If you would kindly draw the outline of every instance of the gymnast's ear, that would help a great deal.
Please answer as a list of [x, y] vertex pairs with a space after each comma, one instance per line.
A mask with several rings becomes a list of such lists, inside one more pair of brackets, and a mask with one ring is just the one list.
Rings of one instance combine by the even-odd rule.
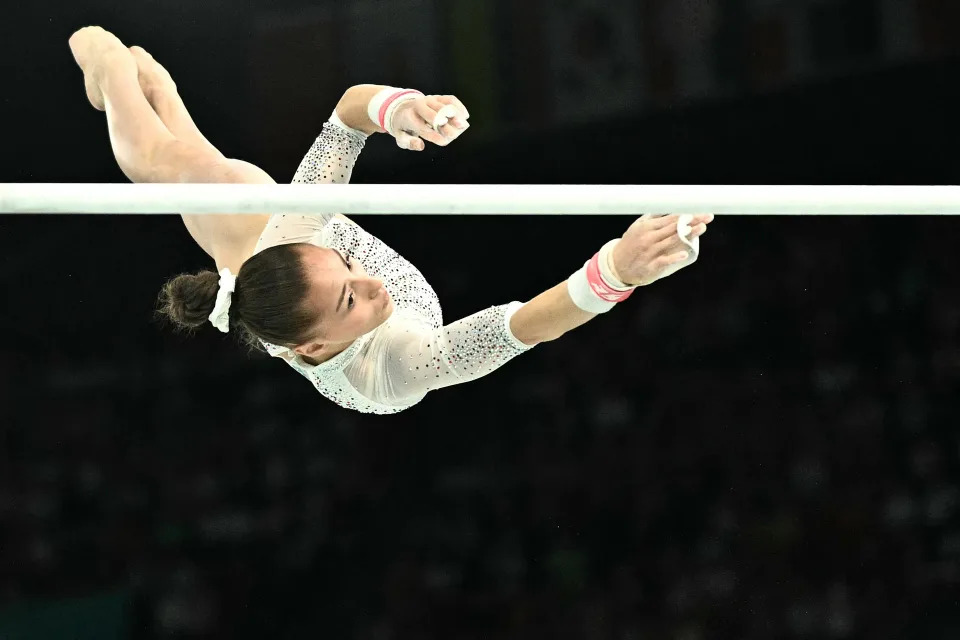
[[319, 342], [311, 341], [295, 347], [293, 350], [297, 355], [313, 359], [318, 358], [323, 353], [325, 345]]

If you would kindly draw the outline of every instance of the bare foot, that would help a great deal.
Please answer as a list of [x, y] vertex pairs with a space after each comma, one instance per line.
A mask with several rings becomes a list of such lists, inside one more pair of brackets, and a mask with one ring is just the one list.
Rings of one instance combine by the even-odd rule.
[[93, 107], [101, 111], [105, 111], [105, 104], [102, 92], [100, 88], [100, 73], [106, 58], [121, 51], [125, 56], [129, 54], [122, 42], [114, 35], [97, 26], [91, 26], [80, 29], [70, 37], [69, 44], [75, 60], [84, 73], [84, 81], [88, 99]]
[[138, 69], [138, 79], [145, 97], [156, 110], [156, 102], [159, 95], [166, 93], [176, 93], [176, 85], [168, 71], [145, 50], [137, 45], [128, 49], [136, 61]]

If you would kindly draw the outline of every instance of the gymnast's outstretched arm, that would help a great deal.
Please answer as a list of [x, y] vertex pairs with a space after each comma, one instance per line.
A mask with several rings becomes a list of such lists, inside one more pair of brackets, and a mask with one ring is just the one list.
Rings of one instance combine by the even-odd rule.
[[[74, 58], [83, 71], [87, 97], [95, 108], [106, 113], [111, 144], [117, 164], [132, 182], [173, 183], [275, 183], [268, 174], [250, 163], [226, 157], [202, 135], [181, 100], [170, 74], [140, 47], [127, 48], [117, 37], [99, 27], [86, 27], [73, 34], [69, 42]], [[347, 90], [337, 109], [349, 122], [348, 127], [367, 132], [389, 130], [406, 149], [422, 149], [425, 140], [438, 144], [447, 144], [461, 133], [466, 124], [456, 118], [458, 101], [420, 100], [410, 92], [398, 93], [384, 87], [365, 85]], [[218, 268], [228, 267], [235, 271], [250, 256], [270, 216], [226, 213], [220, 215], [182, 216], [188, 231], [201, 248], [216, 261]], [[377, 120], [385, 126], [375, 125], [363, 112], [371, 109], [371, 93], [375, 104], [383, 108], [376, 112]]]
[[713, 219], [712, 214], [692, 216], [645, 216], [636, 221], [620, 238], [607, 244], [569, 278], [528, 301], [497, 305], [441, 327], [434, 328], [398, 317], [375, 335], [363, 359], [356, 362], [356, 369], [346, 371], [351, 380], [365, 396], [383, 405], [408, 406], [419, 401], [429, 391], [478, 379], [492, 372], [539, 343], [555, 340], [610, 309], [628, 297], [636, 286], [647, 285], [693, 263], [699, 255], [699, 239]]
[[448, 146], [469, 128], [469, 112], [459, 99], [450, 95], [423, 95], [418, 92], [371, 84], [351, 86], [340, 99], [330, 119], [301, 162], [294, 178], [293, 183], [319, 184], [324, 183], [349, 183], [353, 168], [367, 138], [374, 133], [390, 133], [401, 148], [421, 152], [425, 147], [425, 141], [440, 146]]
[[[469, 128], [469, 111], [454, 95], [423, 95], [417, 92], [376, 85], [367, 84], [350, 87], [340, 99], [330, 117], [300, 163], [292, 182], [299, 184], [345, 184], [350, 182], [353, 170], [369, 136], [375, 133], [389, 132], [401, 148], [417, 151], [425, 149], [425, 141], [440, 146], [448, 146]], [[264, 247], [295, 242], [307, 242], [334, 217], [353, 222], [341, 214], [286, 216], [281, 224], [265, 226], [258, 247]]]

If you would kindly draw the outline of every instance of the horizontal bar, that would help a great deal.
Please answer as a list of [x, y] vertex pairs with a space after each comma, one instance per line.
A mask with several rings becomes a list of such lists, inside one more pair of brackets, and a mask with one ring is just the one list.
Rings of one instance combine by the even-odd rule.
[[150, 214], [277, 213], [300, 214], [339, 213], [350, 215], [375, 214], [470, 215], [501, 214], [536, 215], [639, 215], [645, 213], [705, 213], [747, 215], [894, 215], [911, 214], [960, 215], [960, 186], [852, 186], [688, 185], [444, 185], [388, 184], [315, 185], [32, 183], [0, 183], [0, 213], [33, 214]]

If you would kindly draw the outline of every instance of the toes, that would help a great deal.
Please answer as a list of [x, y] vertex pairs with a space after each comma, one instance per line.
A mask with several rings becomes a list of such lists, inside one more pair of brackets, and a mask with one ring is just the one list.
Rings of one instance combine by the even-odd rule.
[[140, 46], [130, 46], [129, 50], [135, 57], [142, 58], [149, 60], [153, 59], [152, 55]]
[[153, 62], [152, 56], [141, 47], [137, 46], [129, 47], [129, 51], [133, 58], [136, 60], [141, 72]]
[[129, 47], [129, 51], [137, 62], [141, 75], [145, 74], [155, 78], [159, 81], [166, 81], [170, 79], [169, 74], [165, 68], [159, 63], [155, 59], [151, 54], [141, 47], [137, 46]]

